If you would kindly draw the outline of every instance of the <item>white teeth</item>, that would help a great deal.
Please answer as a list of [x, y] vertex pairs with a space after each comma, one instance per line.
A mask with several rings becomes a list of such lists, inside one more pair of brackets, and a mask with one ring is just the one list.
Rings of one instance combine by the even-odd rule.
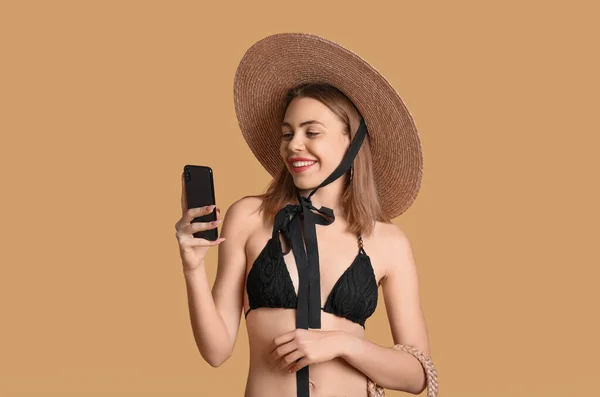
[[301, 161], [297, 162], [293, 162], [292, 165], [295, 167], [301, 167], [309, 165], [316, 163], [316, 161]]

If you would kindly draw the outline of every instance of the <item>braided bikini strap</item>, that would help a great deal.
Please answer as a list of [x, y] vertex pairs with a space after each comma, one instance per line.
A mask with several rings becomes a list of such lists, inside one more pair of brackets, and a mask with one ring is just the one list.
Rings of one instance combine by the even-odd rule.
[[[439, 390], [437, 378], [437, 372], [431, 359], [420, 351], [415, 347], [410, 345], [405, 345], [397, 344], [392, 347], [397, 350], [402, 350], [412, 355], [417, 358], [425, 370], [427, 381], [427, 397], [437, 397]], [[376, 384], [370, 379], [368, 379], [367, 389], [368, 393], [368, 397], [385, 397], [385, 392], [384, 388]]]

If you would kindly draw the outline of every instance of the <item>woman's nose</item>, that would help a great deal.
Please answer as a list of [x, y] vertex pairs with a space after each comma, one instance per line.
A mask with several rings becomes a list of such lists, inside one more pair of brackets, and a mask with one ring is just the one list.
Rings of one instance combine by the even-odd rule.
[[289, 141], [288, 148], [293, 151], [303, 150], [305, 146], [304, 143], [303, 139], [299, 136], [301, 134], [297, 134]]

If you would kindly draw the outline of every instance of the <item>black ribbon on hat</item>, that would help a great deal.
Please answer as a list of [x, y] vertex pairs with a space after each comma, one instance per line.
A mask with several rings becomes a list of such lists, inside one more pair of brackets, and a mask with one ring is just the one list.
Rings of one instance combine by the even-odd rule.
[[[311, 197], [319, 188], [327, 185], [342, 176], [351, 166], [362, 144], [367, 133], [366, 125], [362, 119], [360, 125], [347, 152], [338, 167], [318, 186], [306, 197], [301, 196], [296, 190], [296, 194], [299, 204], [295, 205], [291, 204], [284, 207], [276, 214], [273, 229], [273, 238], [279, 239], [278, 232], [283, 232], [290, 243], [294, 256], [298, 271], [299, 282], [296, 319], [296, 328], [309, 329], [321, 329], [321, 319], [320, 274], [318, 247], [316, 233], [316, 224], [329, 225], [335, 221], [333, 210], [327, 207], [315, 208], [311, 201]], [[309, 366], [307, 365], [296, 372], [297, 386], [297, 397], [309, 397]], [[306, 242], [306, 251], [303, 244], [302, 231]], [[301, 217], [305, 221], [302, 228]]]

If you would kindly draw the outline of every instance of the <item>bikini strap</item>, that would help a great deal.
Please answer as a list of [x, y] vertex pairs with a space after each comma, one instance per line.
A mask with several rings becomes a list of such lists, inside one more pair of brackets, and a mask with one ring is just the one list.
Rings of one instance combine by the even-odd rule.
[[359, 235], [358, 238], [358, 242], [359, 252], [365, 253], [363, 246], [363, 242], [362, 235]]

